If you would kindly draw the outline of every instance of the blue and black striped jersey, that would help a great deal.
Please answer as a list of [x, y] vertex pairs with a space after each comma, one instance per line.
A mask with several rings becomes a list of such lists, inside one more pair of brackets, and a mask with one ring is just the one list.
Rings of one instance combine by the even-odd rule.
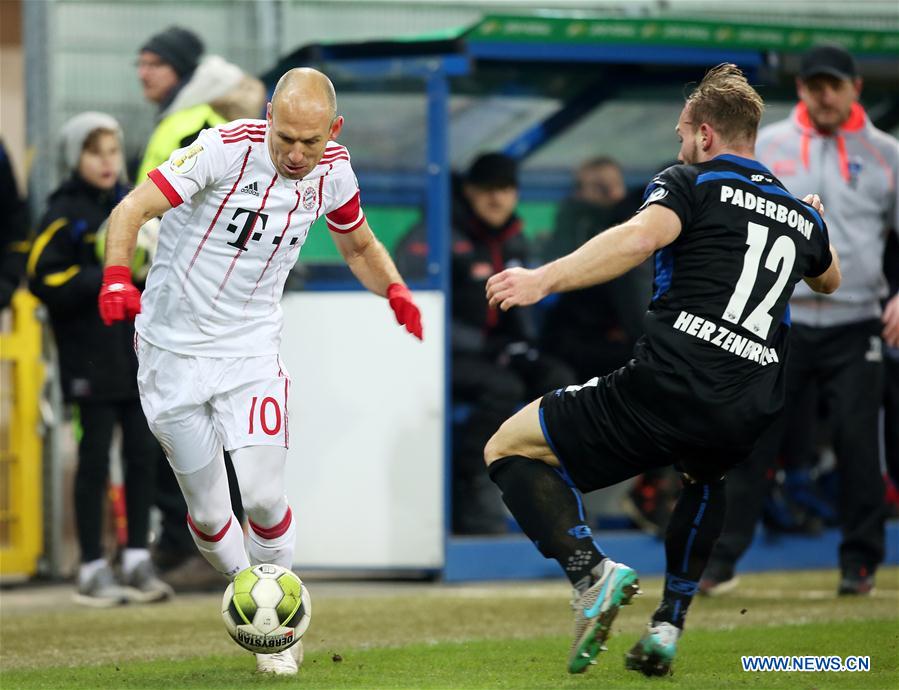
[[656, 204], [671, 209], [681, 220], [682, 230], [676, 241], [655, 253], [654, 293], [644, 321], [645, 335], [638, 345], [632, 366], [634, 375], [646, 383], [637, 387], [639, 402], [651, 411], [662, 412], [688, 435], [707, 435], [708, 424], [718, 424], [723, 434], [757, 433], [783, 406], [782, 364], [785, 359], [789, 326], [789, 299], [796, 284], [804, 277], [815, 277], [826, 271], [832, 261], [825, 222], [813, 208], [792, 196], [768, 169], [754, 160], [727, 154], [701, 164], [672, 166], [655, 177], [647, 188], [643, 208]]

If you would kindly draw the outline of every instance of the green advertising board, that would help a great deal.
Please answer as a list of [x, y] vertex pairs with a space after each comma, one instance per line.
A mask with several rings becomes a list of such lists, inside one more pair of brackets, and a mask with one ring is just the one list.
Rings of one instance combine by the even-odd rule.
[[801, 51], [823, 42], [837, 42], [856, 54], [893, 54], [899, 56], [899, 31], [855, 28], [809, 27], [781, 24], [750, 24], [694, 19], [668, 19], [594, 18], [542, 16], [487, 15], [465, 36], [469, 40], [582, 44], [599, 43], [655, 45], [756, 50]]

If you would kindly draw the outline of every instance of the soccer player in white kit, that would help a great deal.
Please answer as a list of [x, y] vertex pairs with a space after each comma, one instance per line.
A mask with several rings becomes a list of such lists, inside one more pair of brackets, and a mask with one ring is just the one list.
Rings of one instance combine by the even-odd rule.
[[[202, 131], [194, 143], [177, 151], [117, 206], [110, 217], [103, 284], [98, 308], [107, 323], [135, 317], [141, 402], [151, 429], [165, 449], [187, 503], [189, 529], [200, 552], [218, 571], [229, 577], [257, 562], [292, 567], [295, 527], [283, 489], [287, 453], [289, 376], [279, 356], [282, 322], [280, 300], [286, 278], [314, 221], [323, 214], [338, 249], [357, 278], [373, 293], [387, 297], [399, 323], [421, 340], [421, 316], [387, 251], [372, 233], [360, 205], [359, 192], [347, 149], [336, 142], [344, 121], [337, 113], [334, 87], [325, 75], [308, 67], [288, 71], [278, 82], [264, 120], [240, 120]], [[142, 297], [132, 284], [129, 266], [139, 227], [150, 218], [163, 216], [157, 253]], [[222, 448], [231, 453], [250, 527], [246, 547], [242, 530], [232, 513]], [[257, 657], [257, 671], [296, 674], [301, 642], [288, 651]]]

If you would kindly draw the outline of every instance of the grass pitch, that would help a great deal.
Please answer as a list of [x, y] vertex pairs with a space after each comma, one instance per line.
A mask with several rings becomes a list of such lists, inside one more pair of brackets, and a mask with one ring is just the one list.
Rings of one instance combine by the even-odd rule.
[[[728, 596], [694, 600], [672, 677], [648, 679], [623, 669], [623, 656], [641, 632], [660, 595], [661, 579], [643, 580], [644, 595], [620, 613], [607, 651], [584, 675], [572, 676], [565, 671], [572, 619], [567, 605], [568, 589], [562, 582], [493, 584], [481, 586], [415, 585], [362, 585], [355, 583], [308, 583], [313, 597], [313, 623], [305, 637], [306, 661], [297, 679], [255, 676], [253, 657], [230, 641], [219, 618], [220, 595], [186, 595], [169, 604], [90, 611], [69, 602], [70, 588], [54, 587], [7, 590], [0, 595], [0, 688], [96, 688], [215, 689], [258, 687], [347, 688], [667, 688], [899, 688], [899, 568], [885, 568], [878, 573], [878, 589], [871, 598], [836, 598], [837, 571], [798, 572], [742, 576], [741, 586]], [[743, 673], [739, 657], [749, 655], [869, 655], [870, 673]]]

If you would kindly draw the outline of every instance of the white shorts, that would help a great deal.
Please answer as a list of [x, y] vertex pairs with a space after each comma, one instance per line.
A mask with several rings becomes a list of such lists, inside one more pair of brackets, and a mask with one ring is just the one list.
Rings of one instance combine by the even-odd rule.
[[186, 356], [156, 347], [139, 336], [134, 339], [139, 365], [137, 380], [142, 406], [150, 428], [164, 449], [174, 470], [181, 474], [197, 471], [221, 454], [222, 448], [229, 451], [248, 446], [276, 445], [287, 448], [289, 444], [288, 412], [289, 375], [278, 355], [232, 358], [217, 358]]

